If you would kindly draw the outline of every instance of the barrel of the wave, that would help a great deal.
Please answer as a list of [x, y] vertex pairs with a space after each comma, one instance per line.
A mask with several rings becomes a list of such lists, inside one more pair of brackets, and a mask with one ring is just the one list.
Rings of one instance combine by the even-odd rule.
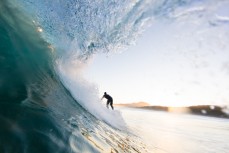
[[3, 153], [29, 152], [38, 153], [43, 152], [47, 153], [56, 152], [69, 152], [66, 142], [68, 142], [66, 137], [67, 133], [59, 124], [51, 114], [47, 104], [51, 103], [44, 98], [50, 93], [53, 88], [52, 84], [57, 83], [54, 73], [52, 63], [51, 52], [48, 43], [43, 39], [37, 26], [32, 22], [31, 17], [27, 16], [16, 4], [5, 0], [1, 0], [0, 3], [0, 124], [0, 152]]

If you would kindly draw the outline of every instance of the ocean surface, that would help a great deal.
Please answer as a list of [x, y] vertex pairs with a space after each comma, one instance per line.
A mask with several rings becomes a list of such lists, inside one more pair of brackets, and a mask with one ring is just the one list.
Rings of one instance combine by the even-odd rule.
[[199, 116], [197, 115], [179, 114], [156, 111], [138, 109], [130, 108], [119, 108], [122, 113], [127, 124], [134, 132], [142, 138], [143, 142], [145, 142], [150, 151], [156, 153], [228, 153], [229, 147], [229, 119], [224, 119], [220, 118]]
[[[211, 16], [216, 12], [228, 5], [228, 1], [209, 0], [205, 6], [205, 1], [185, 0], [127, 0], [123, 1], [109, 0], [0, 0], [0, 153], [80, 153], [121, 152], [150, 152], [154, 151], [169, 152], [224, 152], [229, 150], [225, 142], [228, 142], [228, 124], [227, 120], [201, 118], [185, 116], [173, 119], [175, 115], [166, 115], [162, 113], [157, 113], [142, 111], [138, 111], [140, 115], [135, 114], [131, 111], [123, 111], [123, 115], [119, 110], [112, 111], [107, 109], [101, 102], [98, 88], [82, 77], [81, 72], [95, 54], [103, 53], [118, 52], [133, 44], [137, 38], [152, 22], [157, 20], [170, 23], [181, 24], [191, 18], [195, 20], [204, 29], [212, 28], [225, 30], [228, 26], [228, 19], [221, 16]], [[141, 139], [139, 135], [143, 135], [145, 140]], [[128, 123], [133, 130], [128, 129]], [[145, 146], [150, 143], [150, 148]]]

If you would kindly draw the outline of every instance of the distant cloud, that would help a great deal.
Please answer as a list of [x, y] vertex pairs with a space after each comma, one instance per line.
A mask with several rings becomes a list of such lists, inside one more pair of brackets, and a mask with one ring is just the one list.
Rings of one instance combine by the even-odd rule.
[[216, 15], [214, 19], [210, 21], [209, 22], [210, 25], [213, 26], [219, 26], [225, 24], [229, 24], [229, 17], [228, 16], [224, 16]]
[[205, 12], [205, 8], [201, 6], [197, 6], [199, 7], [194, 7], [187, 9], [185, 9], [181, 11], [177, 11], [173, 13], [173, 17], [175, 18], [179, 18], [195, 14], [196, 16], [196, 14], [200, 14], [204, 12]]

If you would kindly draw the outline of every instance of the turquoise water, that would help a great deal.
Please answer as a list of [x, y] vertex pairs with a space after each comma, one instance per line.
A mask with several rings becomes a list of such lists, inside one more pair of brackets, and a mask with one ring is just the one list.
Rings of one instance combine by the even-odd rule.
[[229, 120], [225, 119], [210, 117], [206, 117], [193, 115], [189, 115], [168, 113], [157, 111], [152, 111], [137, 109], [124, 109], [120, 109], [123, 115], [125, 120], [130, 128], [146, 142], [151, 152], [160, 153], [228, 153], [229, 147]]

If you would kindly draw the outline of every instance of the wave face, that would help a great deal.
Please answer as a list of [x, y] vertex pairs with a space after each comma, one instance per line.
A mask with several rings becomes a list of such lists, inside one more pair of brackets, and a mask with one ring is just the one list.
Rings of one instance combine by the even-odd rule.
[[[98, 1], [80, 0], [62, 0], [58, 1], [52, 0], [0, 0], [0, 7], [0, 120], [1, 124], [0, 129], [0, 152], [12, 153], [19, 152], [31, 152], [35, 153], [46, 152], [131, 152], [147, 152], [147, 150], [138, 138], [126, 131], [126, 126], [119, 111], [110, 111], [98, 104], [100, 100], [96, 88], [81, 77], [80, 72], [93, 54], [101, 52], [119, 51], [132, 44], [137, 37], [151, 21], [163, 19], [172, 20], [183, 19], [189, 17], [197, 17], [204, 12], [208, 12], [208, 10], [195, 6], [193, 1], [187, 0], [177, 0], [171, 1], [167, 0], [120, 1], [114, 1], [102, 0]], [[209, 25], [214, 26], [226, 25], [228, 22], [227, 18], [218, 17], [214, 20], [209, 21]], [[221, 1], [218, 6], [222, 6], [227, 1]], [[187, 7], [192, 5], [194, 9]]]

